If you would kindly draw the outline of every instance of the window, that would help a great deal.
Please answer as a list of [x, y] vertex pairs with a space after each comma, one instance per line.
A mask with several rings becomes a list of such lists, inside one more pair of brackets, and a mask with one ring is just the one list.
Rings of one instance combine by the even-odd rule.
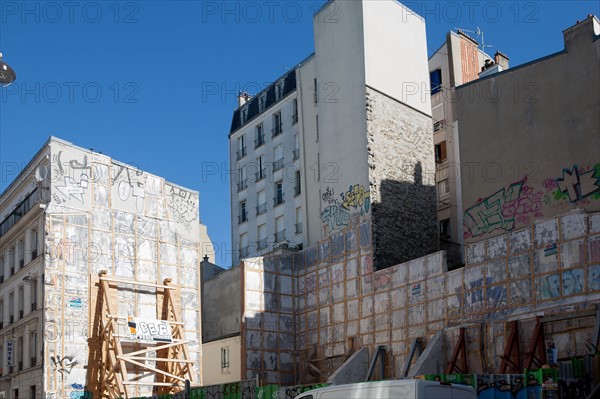
[[319, 122], [318, 115], [316, 115], [316, 142], [319, 142]]
[[241, 191], [247, 188], [247, 182], [245, 169], [242, 167], [241, 166], [238, 170], [238, 191]]
[[0, 284], [4, 282], [5, 265], [4, 258], [4, 253], [0, 253]]
[[282, 241], [285, 239], [284, 218], [285, 217], [281, 216], [275, 219], [275, 231], [276, 229], [275, 236], [275, 242], [277, 243]]
[[32, 399], [36, 399], [36, 387], [37, 386], [34, 385], [30, 386], [30, 393], [29, 398]]
[[300, 171], [296, 171], [295, 174], [295, 180], [294, 191], [294, 195], [297, 196], [301, 194], [301, 175]]
[[293, 156], [293, 160], [298, 160], [300, 156], [300, 149], [299, 136], [300, 135], [296, 134], [294, 136], [294, 145]]
[[244, 258], [248, 257], [249, 253], [248, 240], [247, 234], [245, 233], [240, 235], [240, 258]]
[[266, 213], [267, 209], [266, 197], [266, 193], [265, 190], [262, 190], [257, 193], [257, 215], [261, 214]]
[[11, 247], [13, 248], [9, 249], [8, 254], [10, 270], [10, 276], [14, 275], [15, 271], [15, 247]]
[[283, 183], [282, 181], [279, 181], [275, 183], [275, 190], [274, 205], [276, 206], [281, 204], [284, 202]]
[[241, 201], [239, 205], [239, 223], [242, 223], [247, 221], [246, 202], [247, 201]]
[[441, 69], [437, 69], [431, 72], [430, 73], [431, 96], [437, 93], [441, 90], [442, 86], [442, 78]]
[[19, 319], [23, 318], [24, 314], [24, 290], [23, 286], [19, 286], [18, 291], [18, 303], [19, 315]]
[[283, 147], [284, 146], [280, 144], [274, 148], [274, 153], [273, 172], [283, 168], [284, 164]]
[[256, 130], [255, 147], [256, 148], [264, 144], [265, 143], [265, 139], [264, 134], [263, 124], [261, 124], [256, 126]]
[[37, 298], [38, 294], [37, 287], [37, 280], [33, 279], [31, 282], [31, 309], [32, 312], [36, 310], [37, 310]]
[[272, 135], [273, 137], [278, 135], [282, 133], [281, 113], [282, 112], [278, 112], [273, 115], [273, 124]]
[[292, 102], [293, 109], [292, 120], [292, 124], [296, 124], [298, 121], [298, 100], [296, 99], [295, 98]]
[[229, 355], [229, 347], [222, 347], [221, 350], [221, 366], [222, 372], [228, 372], [229, 366], [230, 368]]
[[315, 77], [313, 84], [313, 101], [315, 105], [318, 103], [318, 85], [317, 80]]
[[238, 160], [246, 156], [246, 150], [245, 135], [241, 135], [237, 140], [237, 158]]
[[[0, 330], [4, 327], [3, 323], [4, 319], [4, 301], [2, 300], [0, 300]], [[4, 359], [1, 357], [0, 355], [0, 359]], [[3, 360], [0, 360], [0, 364], [2, 361]], [[2, 346], [0, 343], [0, 347]]]
[[21, 240], [18, 241], [18, 248], [19, 270], [23, 268], [24, 266], [25, 246], [25, 241], [21, 239]]
[[37, 363], [37, 333], [36, 331], [32, 331], [31, 333], [30, 331], [29, 343], [30, 365], [30, 367], [34, 367]]
[[11, 292], [9, 295], [9, 304], [8, 302], [9, 308], [9, 324], [14, 322], [14, 292]]
[[18, 371], [24, 370], [23, 369], [23, 361], [24, 347], [23, 343], [24, 341], [22, 336], [17, 339], [17, 355]]
[[267, 246], [267, 241], [266, 224], [263, 224], [258, 226], [258, 241], [257, 246], [259, 250], [265, 249]]
[[438, 195], [439, 199], [446, 197], [449, 195], [449, 181], [450, 180], [446, 179], [439, 182], [438, 183]]
[[283, 82], [279, 82], [276, 84], [275, 93], [276, 101], [278, 101], [282, 98], [283, 94]]
[[296, 208], [296, 222], [295, 226], [296, 234], [301, 234], [302, 232], [302, 222], [303, 224], [302, 217], [302, 209], [303, 208], [300, 207]]
[[32, 229], [34, 230], [31, 230], [31, 247], [30, 249], [32, 254], [31, 259], [34, 260], [37, 258], [38, 238], [38, 232], [36, 229]]
[[265, 110], [266, 104], [266, 94], [262, 94], [259, 98], [259, 112], [261, 113]]
[[257, 159], [257, 166], [258, 170], [256, 174], [256, 181], [263, 180], [266, 176], [266, 169], [264, 165], [264, 156], [260, 155]]
[[439, 222], [440, 230], [440, 238], [445, 239], [449, 239], [451, 235], [450, 230], [450, 219], [446, 219]]
[[242, 110], [240, 114], [240, 121], [242, 125], [246, 123], [247, 119], [247, 108], [242, 109]]
[[447, 156], [446, 141], [443, 141], [438, 144], [435, 145], [435, 157], [436, 163], [441, 163], [447, 159]]

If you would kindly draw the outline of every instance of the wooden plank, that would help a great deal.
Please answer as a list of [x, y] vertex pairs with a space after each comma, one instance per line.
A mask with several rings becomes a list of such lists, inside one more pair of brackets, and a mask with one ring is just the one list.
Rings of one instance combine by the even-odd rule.
[[118, 283], [128, 284], [135, 285], [152, 287], [166, 289], [175, 289], [175, 287], [156, 284], [154, 283], [149, 283], [132, 280], [115, 278], [101, 277], [100, 280], [103, 281]]
[[166, 376], [185, 382], [185, 379], [170, 373], [158, 369], [154, 367], [149, 366], [125, 356], [119, 356], [120, 361], [125, 361], [139, 366], [145, 369], [147, 369]]
[[123, 355], [127, 358], [138, 360], [159, 361], [169, 362], [184, 363], [188, 363], [192, 364], [196, 362], [189, 360], [180, 359], [162, 358], [155, 358], [135, 357], [130, 357], [127, 355]]

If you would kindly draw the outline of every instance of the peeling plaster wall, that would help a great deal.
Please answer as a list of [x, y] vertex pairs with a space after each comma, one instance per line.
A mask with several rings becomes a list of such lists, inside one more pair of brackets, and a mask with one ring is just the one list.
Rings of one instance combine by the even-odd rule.
[[[188, 345], [196, 376], [196, 382], [200, 381], [201, 346], [199, 268], [200, 254], [198, 204], [198, 193], [169, 183], [163, 179], [114, 161], [108, 157], [78, 148], [65, 142], [52, 140], [50, 144], [52, 169], [51, 200], [46, 210], [44, 305], [44, 389], [47, 397], [61, 398], [84, 389], [91, 391], [95, 397], [100, 397], [98, 375], [98, 359], [93, 357], [99, 342], [98, 338], [91, 337], [96, 308], [98, 272], [103, 269], [108, 271], [108, 276], [161, 284], [165, 278], [171, 278], [180, 318], [184, 323], [184, 338], [191, 341]], [[161, 320], [162, 300], [158, 301], [155, 288], [135, 286], [121, 287], [116, 292], [118, 317], [123, 317], [122, 334], [126, 334], [126, 317], [131, 316]], [[132, 367], [127, 370], [130, 377], [139, 376], [141, 381], [154, 381], [154, 374]], [[152, 387], [134, 387], [129, 390], [135, 396], [151, 395]], [[124, 345], [126, 353], [133, 345]], [[150, 353], [147, 357], [156, 357], [156, 353]], [[145, 363], [154, 366], [154, 360]]]
[[[451, 272], [446, 271], [445, 252], [440, 252], [374, 272], [369, 222], [336, 234], [297, 254], [247, 260], [244, 271], [244, 306], [242, 336], [249, 354], [241, 363], [247, 379], [258, 375], [268, 383], [287, 384], [327, 380], [325, 375], [317, 376], [308, 365], [308, 361], [347, 353], [347, 337], [355, 338], [355, 347], [366, 346], [372, 355], [377, 344], [387, 347], [386, 372], [389, 377], [400, 378], [414, 338], [423, 338], [426, 344], [438, 331], [445, 331], [443, 365], [450, 355], [460, 327], [467, 327], [467, 351], [471, 372], [497, 373], [507, 334], [504, 324], [511, 320], [521, 320], [522, 339], [525, 346], [535, 323], [535, 315], [561, 315], [588, 308], [600, 300], [600, 214], [573, 213], [538, 223], [533, 227], [467, 246], [467, 266]], [[585, 342], [591, 338], [591, 322], [581, 319], [571, 331], [558, 321], [549, 327], [549, 338], [556, 340], [560, 356], [583, 355]], [[314, 361], [321, 370], [331, 372], [342, 363], [338, 361]], [[290, 357], [294, 349], [299, 355]], [[292, 288], [287, 282], [292, 278]]]

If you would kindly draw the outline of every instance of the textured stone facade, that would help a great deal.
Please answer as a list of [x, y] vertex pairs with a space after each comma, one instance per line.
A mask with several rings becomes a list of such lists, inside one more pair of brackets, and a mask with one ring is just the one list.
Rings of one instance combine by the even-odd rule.
[[366, 90], [369, 180], [372, 205], [372, 216], [375, 268], [380, 269], [426, 255], [437, 250], [438, 238], [436, 215], [435, 162], [434, 160], [431, 117], [413, 109], [367, 86]]

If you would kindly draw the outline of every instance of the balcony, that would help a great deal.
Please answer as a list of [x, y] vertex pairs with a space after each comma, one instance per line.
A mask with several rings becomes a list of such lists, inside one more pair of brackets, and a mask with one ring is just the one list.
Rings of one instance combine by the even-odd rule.
[[239, 160], [246, 156], [246, 147], [244, 146], [243, 148], [237, 150], [239, 151], [236, 152], [237, 158], [237, 160]]
[[265, 178], [266, 176], [266, 168], [264, 168], [260, 170], [256, 173], [256, 181], [259, 181]]
[[435, 122], [433, 127], [434, 131], [435, 132], [439, 131], [445, 128], [445, 120], [441, 120], [437, 122]]
[[296, 234], [301, 234], [303, 231], [303, 226], [302, 222], [295, 224], [295, 228]]
[[238, 182], [238, 192], [246, 189], [248, 185], [248, 183], [247, 179], [241, 180], [243, 181]]
[[281, 158], [273, 162], [273, 172], [274, 172], [283, 168], [284, 164], [284, 160], [285, 159]]
[[11, 212], [0, 224], [0, 237], [7, 233], [9, 229], [10, 229], [36, 204], [42, 199], [41, 192], [35, 189]]
[[272, 134], [272, 137], [276, 137], [277, 136], [283, 132], [282, 125], [283, 124], [279, 123], [275, 125], [275, 127], [271, 130]]
[[256, 215], [260, 215], [266, 213], [267, 211], [267, 202], [260, 204], [256, 207]]
[[277, 195], [277, 196], [273, 198], [274, 204], [274, 206], [277, 206], [284, 203], [284, 195], [282, 192], [281, 195]]
[[248, 220], [246, 212], [243, 212], [238, 216], [238, 220], [239, 224], [246, 222]]
[[264, 238], [257, 241], [257, 248], [258, 250], [262, 250], [266, 248], [267, 246], [267, 238]]
[[275, 238], [275, 242], [277, 243], [282, 241], [285, 240], [285, 229], [282, 230], [278, 231], [277, 231], [274, 236]]
[[265, 144], [265, 136], [264, 134], [259, 134], [255, 140], [255, 148], [257, 148]]
[[300, 149], [296, 148], [298, 149], [294, 149], [293, 154], [293, 160], [298, 160], [300, 157]]

